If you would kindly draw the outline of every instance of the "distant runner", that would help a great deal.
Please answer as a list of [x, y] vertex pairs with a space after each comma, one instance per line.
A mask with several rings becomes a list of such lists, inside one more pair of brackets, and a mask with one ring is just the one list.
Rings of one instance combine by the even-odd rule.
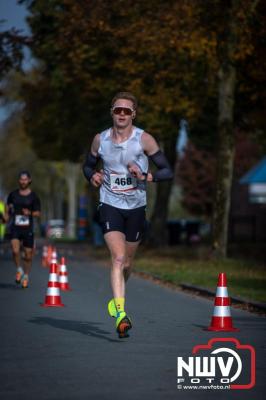
[[[5, 218], [8, 223], [13, 257], [17, 269], [15, 279], [17, 284], [21, 284], [22, 288], [27, 288], [29, 284], [29, 274], [31, 269], [33, 254], [34, 242], [33, 221], [33, 217], [40, 217], [40, 198], [30, 189], [31, 179], [31, 174], [27, 171], [22, 171], [19, 175], [19, 188], [8, 195]], [[20, 253], [21, 243], [24, 251], [23, 264], [21, 262], [21, 257]]]
[[[111, 270], [111, 285], [114, 297], [109, 301], [108, 308], [109, 314], [116, 319], [116, 329], [120, 338], [128, 336], [127, 331], [132, 328], [132, 323], [125, 311], [125, 284], [129, 277], [132, 269], [132, 263], [134, 256], [142, 237], [145, 224], [146, 196], [146, 183], [172, 179], [173, 173], [164, 155], [153, 136], [134, 126], [133, 121], [136, 116], [137, 106], [137, 100], [131, 93], [123, 92], [117, 94], [111, 102], [111, 115], [114, 123], [112, 127], [95, 136], [83, 167], [84, 174], [88, 181], [95, 187], [100, 187], [99, 215], [105, 241], [110, 251], [112, 265]], [[149, 159], [153, 161], [158, 170], [154, 174], [148, 173]], [[98, 172], [95, 168], [101, 158], [103, 162], [103, 170]]]

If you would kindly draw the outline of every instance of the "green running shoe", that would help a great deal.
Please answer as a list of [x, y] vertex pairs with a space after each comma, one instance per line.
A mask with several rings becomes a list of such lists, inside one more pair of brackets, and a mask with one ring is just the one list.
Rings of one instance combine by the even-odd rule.
[[119, 338], [124, 338], [129, 337], [128, 333], [128, 330], [132, 328], [132, 324], [131, 321], [124, 311], [119, 313], [117, 313], [116, 324], [116, 329], [119, 336]]
[[108, 304], [108, 312], [110, 316], [116, 318], [117, 316], [117, 311], [114, 299], [111, 299]]

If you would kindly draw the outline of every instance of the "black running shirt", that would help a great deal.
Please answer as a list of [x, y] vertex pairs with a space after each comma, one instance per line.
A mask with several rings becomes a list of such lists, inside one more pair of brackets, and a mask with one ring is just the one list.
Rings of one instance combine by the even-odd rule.
[[21, 195], [19, 192], [19, 188], [9, 194], [7, 200], [7, 204], [9, 207], [9, 212], [11, 219], [11, 226], [21, 229], [24, 228], [33, 229], [33, 219], [32, 215], [28, 216], [24, 216], [22, 209], [25, 208], [29, 209], [31, 212], [36, 211], [40, 211], [41, 209], [40, 200], [38, 196], [33, 191], [28, 195]]

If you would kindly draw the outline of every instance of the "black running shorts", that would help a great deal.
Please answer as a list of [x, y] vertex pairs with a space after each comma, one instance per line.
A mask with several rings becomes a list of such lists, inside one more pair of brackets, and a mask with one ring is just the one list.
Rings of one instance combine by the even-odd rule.
[[34, 248], [34, 235], [32, 230], [30, 229], [22, 228], [18, 229], [16, 228], [12, 228], [10, 232], [10, 239], [16, 239], [22, 242], [22, 245], [27, 248]]
[[140, 241], [143, 235], [146, 223], [145, 206], [133, 209], [122, 209], [114, 207], [104, 203], [100, 203], [98, 207], [99, 215], [99, 221], [102, 227], [103, 234], [113, 231], [118, 231], [124, 233], [126, 238], [126, 241], [131, 242], [135, 242]]

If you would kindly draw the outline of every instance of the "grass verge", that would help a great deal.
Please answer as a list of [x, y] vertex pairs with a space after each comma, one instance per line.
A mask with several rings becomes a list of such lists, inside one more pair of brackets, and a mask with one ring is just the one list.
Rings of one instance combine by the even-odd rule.
[[[241, 297], [249, 301], [253, 301], [266, 303], [266, 266], [262, 262], [237, 258], [230, 258], [222, 260], [217, 260], [211, 259], [208, 255], [208, 249], [203, 247], [172, 247], [161, 249], [148, 249], [141, 246], [136, 257], [134, 264], [134, 270], [147, 273], [178, 286], [183, 283], [204, 287], [215, 292], [217, 283], [218, 274], [221, 272], [226, 272], [229, 296], [234, 296]], [[95, 257], [104, 259], [108, 259], [108, 252], [104, 249], [97, 249], [94, 253]]]

